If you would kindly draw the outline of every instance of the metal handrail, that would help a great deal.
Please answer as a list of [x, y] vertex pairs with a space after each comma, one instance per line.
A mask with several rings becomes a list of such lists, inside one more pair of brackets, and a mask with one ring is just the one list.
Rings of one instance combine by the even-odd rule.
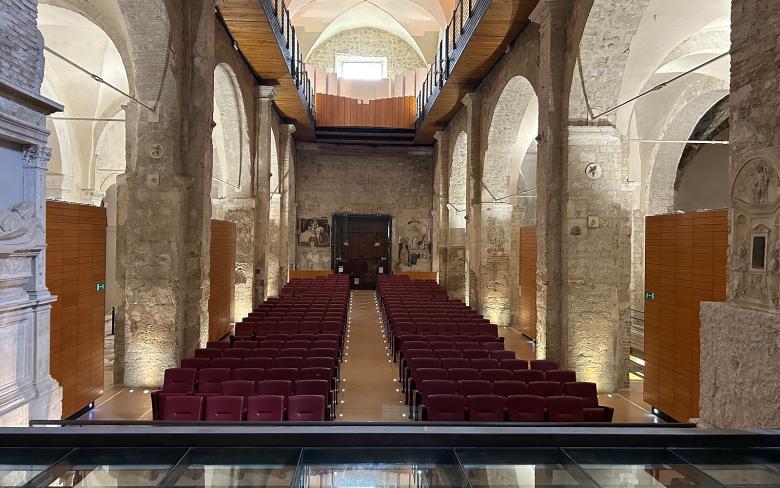
[[290, 14], [284, 0], [259, 0], [272, 23], [272, 27], [276, 29], [283, 38], [284, 42], [282, 48], [292, 78], [308, 112], [313, 121], [315, 115], [315, 96], [312, 84], [308, 74], [294, 25], [292, 23]]
[[439, 40], [439, 45], [433, 62], [428, 71], [422, 87], [416, 98], [417, 120], [421, 120], [425, 116], [426, 104], [440, 92], [450, 75], [454, 65], [453, 53], [460, 48], [464, 41], [463, 37], [466, 32], [468, 22], [474, 15], [479, 5], [483, 3], [487, 3], [491, 0], [459, 0], [453, 11], [451, 19], [445, 29], [443, 38]]

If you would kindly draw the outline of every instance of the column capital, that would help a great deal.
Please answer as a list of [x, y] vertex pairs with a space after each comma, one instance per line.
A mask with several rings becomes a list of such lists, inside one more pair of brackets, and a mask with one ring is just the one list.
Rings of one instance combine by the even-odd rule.
[[481, 95], [476, 92], [469, 92], [462, 98], [461, 102], [467, 109], [471, 109], [474, 105], [479, 103], [481, 100]]
[[293, 124], [281, 124], [280, 127], [281, 131], [288, 134], [292, 135], [296, 130], [296, 126]]
[[256, 85], [254, 88], [254, 95], [255, 99], [266, 99], [273, 100], [277, 97], [277, 92], [273, 86], [265, 85]]
[[448, 140], [448, 135], [447, 131], [441, 130], [436, 132], [435, 132], [433, 136], [436, 141], [440, 144], [445, 144]]
[[572, 0], [541, 0], [529, 16], [529, 20], [537, 25], [541, 25], [551, 19], [555, 21], [562, 21], [567, 19], [571, 10]]

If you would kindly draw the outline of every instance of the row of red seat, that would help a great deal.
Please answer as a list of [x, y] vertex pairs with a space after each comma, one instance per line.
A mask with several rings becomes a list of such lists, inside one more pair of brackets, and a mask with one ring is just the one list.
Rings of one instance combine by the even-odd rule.
[[[298, 422], [311, 421], [326, 421], [326, 399], [320, 395], [294, 395], [286, 398], [278, 395], [254, 395], [249, 397], [225, 395], [206, 397], [191, 395], [178, 395], [168, 398], [162, 411], [161, 420], [194, 422], [202, 420], [213, 421], [279, 422], [285, 420]], [[287, 405], [285, 409], [285, 400]]]
[[496, 422], [508, 421], [517, 422], [564, 422], [609, 421], [602, 417], [597, 421], [594, 416], [589, 421], [586, 412], [593, 409], [586, 407], [587, 403], [584, 399], [571, 396], [561, 396], [545, 397], [529, 395], [515, 395], [507, 397], [496, 395], [477, 395], [465, 396], [453, 394], [436, 394], [428, 397], [421, 410], [421, 420], [434, 421], [461, 421]]
[[340, 356], [339, 349], [331, 347], [329, 348], [286, 348], [240, 349], [233, 348], [229, 349], [199, 349], [195, 351], [195, 358], [214, 359], [243, 359], [253, 357], [266, 357], [270, 358], [281, 357], [299, 357], [303, 358], [314, 357], [330, 357], [337, 358]]

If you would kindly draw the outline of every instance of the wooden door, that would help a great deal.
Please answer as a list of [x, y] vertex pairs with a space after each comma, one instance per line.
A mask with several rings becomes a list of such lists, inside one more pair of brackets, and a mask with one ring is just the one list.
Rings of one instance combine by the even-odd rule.
[[390, 264], [390, 217], [385, 215], [366, 215], [340, 214], [334, 216], [334, 266], [337, 273], [340, 269], [349, 274], [351, 287], [355, 289], [375, 289], [378, 274], [389, 274]]

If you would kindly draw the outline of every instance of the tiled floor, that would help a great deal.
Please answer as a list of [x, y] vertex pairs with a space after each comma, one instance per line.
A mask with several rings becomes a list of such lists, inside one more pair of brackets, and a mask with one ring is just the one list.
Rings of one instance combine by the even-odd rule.
[[[341, 366], [341, 383], [340, 404], [337, 411], [339, 421], [363, 421], [370, 422], [407, 421], [407, 411], [398, 381], [398, 365], [392, 361], [389, 355], [389, 346], [385, 341], [376, 295], [373, 291], [353, 291], [351, 300], [344, 360]], [[148, 391], [108, 386], [94, 408], [81, 419], [110, 420], [151, 420], [151, 408]], [[600, 395], [600, 403], [615, 408], [614, 422], [659, 423], [659, 419], [650, 413], [650, 406], [642, 402], [642, 381], [630, 381], [630, 389]], [[519, 359], [535, 359], [534, 343], [512, 328], [500, 328], [500, 333], [505, 339], [506, 348], [515, 351]], [[107, 386], [112, 378], [110, 371], [106, 374]]]

